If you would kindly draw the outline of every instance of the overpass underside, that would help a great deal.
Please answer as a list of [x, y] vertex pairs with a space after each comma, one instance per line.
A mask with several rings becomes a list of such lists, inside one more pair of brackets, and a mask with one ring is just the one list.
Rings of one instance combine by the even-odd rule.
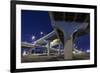
[[64, 12], [49, 12], [50, 17], [52, 22], [52, 25], [57, 33], [58, 38], [60, 39], [64, 46], [64, 59], [72, 59], [73, 57], [72, 51], [74, 47], [73, 45], [74, 43], [75, 38], [79, 37], [80, 36], [87, 34], [90, 34], [90, 15], [87, 13], [78, 13]]

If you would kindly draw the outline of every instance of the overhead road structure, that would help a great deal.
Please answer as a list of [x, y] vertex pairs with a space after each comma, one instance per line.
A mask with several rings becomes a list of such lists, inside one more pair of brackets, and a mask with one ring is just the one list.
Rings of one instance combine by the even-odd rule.
[[90, 31], [88, 30], [90, 30], [89, 26], [90, 28], [90, 15], [87, 13], [81, 13], [67, 12], [49, 12], [50, 17], [52, 25], [52, 26], [54, 29], [55, 30], [56, 30], [57, 35], [59, 39], [60, 39], [64, 46], [64, 59], [68, 59], [66, 60], [71, 59], [72, 59], [72, 49], [74, 48], [73, 45], [73, 44], [75, 37], [78, 37], [84, 35], [88, 33], [89, 35]]
[[29, 50], [35, 49], [38, 45], [39, 46], [46, 48], [48, 57], [50, 54], [50, 50], [53, 51], [58, 51], [58, 49], [52, 48], [52, 46], [57, 45], [59, 45], [60, 41], [58, 41], [55, 31], [53, 31], [48, 34], [35, 41], [34, 40], [34, 44], [25, 42], [22, 42], [21, 45], [22, 48], [29, 48]]

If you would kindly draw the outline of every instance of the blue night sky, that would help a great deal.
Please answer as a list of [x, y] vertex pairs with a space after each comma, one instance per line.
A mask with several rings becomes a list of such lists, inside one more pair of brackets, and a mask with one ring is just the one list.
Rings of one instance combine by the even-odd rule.
[[[40, 32], [43, 32], [45, 35], [51, 32], [53, 29], [51, 25], [50, 17], [49, 16], [47, 11], [36, 11], [26, 10], [22, 10], [21, 13], [21, 41], [24, 42], [30, 42], [31, 44], [32, 40], [32, 36], [35, 36], [36, 38], [36, 40], [43, 36], [43, 35], [40, 34]], [[90, 49], [90, 36], [89, 35], [85, 35], [81, 37], [80, 36], [77, 40], [76, 38], [75, 44], [80, 48], [83, 48], [84, 50], [89, 49]]]
[[38, 39], [42, 36], [44, 36], [39, 33], [42, 32], [45, 34], [45, 35], [51, 32], [53, 29], [50, 25], [51, 25], [51, 22], [47, 12], [41, 11], [34, 11], [26, 10], [22, 10], [21, 15], [22, 19], [21, 17], [22, 20], [21, 24], [22, 24], [21, 28], [21, 32], [22, 38], [21, 36], [22, 40], [23, 41], [32, 42], [32, 36], [33, 36], [37, 37], [35, 38]]
[[90, 35], [88, 34], [83, 36], [82, 36], [76, 39], [75, 42], [75, 43], [79, 49], [84, 51], [88, 49], [90, 49]]

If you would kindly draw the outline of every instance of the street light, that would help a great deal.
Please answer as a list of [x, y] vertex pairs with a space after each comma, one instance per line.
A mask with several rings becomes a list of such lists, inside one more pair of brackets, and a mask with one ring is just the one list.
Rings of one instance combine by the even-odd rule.
[[41, 37], [44, 36], [44, 33], [42, 32], [40, 32]]
[[44, 32], [40, 32], [41, 36], [43, 33]]
[[90, 52], [89, 48], [88, 50], [86, 50], [87, 53], [91, 53]]
[[34, 36], [32, 36], [32, 44], [35, 44], [35, 41], [36, 37]]
[[35, 36], [32, 36], [32, 40], [35, 40]]

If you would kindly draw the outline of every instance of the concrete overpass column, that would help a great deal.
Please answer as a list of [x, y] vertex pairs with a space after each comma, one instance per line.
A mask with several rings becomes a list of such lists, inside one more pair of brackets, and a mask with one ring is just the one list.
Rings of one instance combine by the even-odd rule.
[[60, 54], [60, 46], [59, 44], [58, 53], [58, 57]]
[[47, 55], [50, 56], [50, 41], [48, 41], [47, 51]]
[[32, 54], [32, 49], [30, 48], [28, 52], [29, 55]]
[[72, 54], [73, 44], [73, 40], [71, 36], [67, 41], [65, 41], [64, 45], [65, 43], [64, 48], [64, 59], [68, 60], [72, 59]]

